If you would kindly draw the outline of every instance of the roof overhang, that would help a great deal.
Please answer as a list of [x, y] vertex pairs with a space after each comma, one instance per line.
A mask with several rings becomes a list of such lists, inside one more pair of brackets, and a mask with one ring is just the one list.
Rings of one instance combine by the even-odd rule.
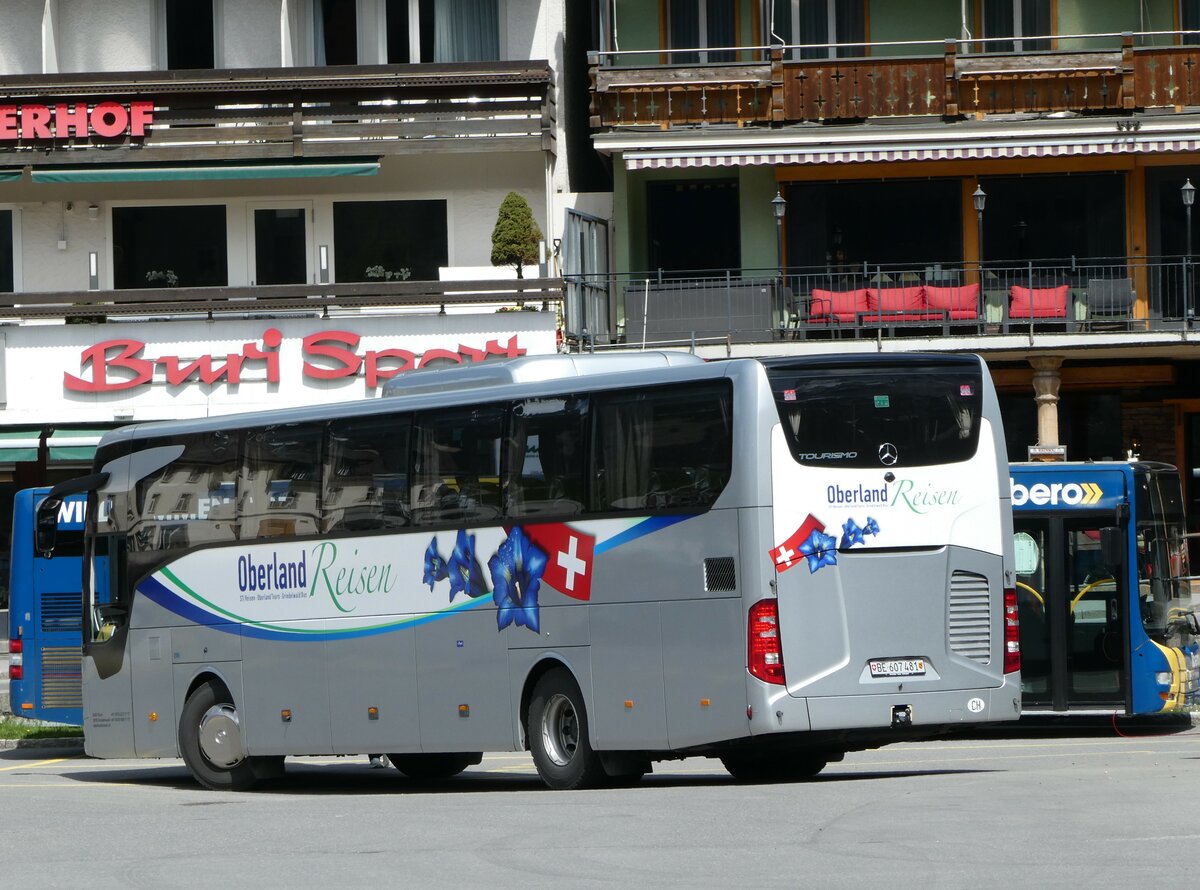
[[873, 124], [853, 126], [803, 125], [784, 130], [645, 133], [608, 133], [596, 138], [598, 149], [621, 154], [628, 170], [750, 166], [755, 165], [779, 166], [912, 161], [929, 161], [1177, 153], [1200, 151], [1200, 116], [1188, 114], [1134, 118], [1041, 119], [951, 123]]

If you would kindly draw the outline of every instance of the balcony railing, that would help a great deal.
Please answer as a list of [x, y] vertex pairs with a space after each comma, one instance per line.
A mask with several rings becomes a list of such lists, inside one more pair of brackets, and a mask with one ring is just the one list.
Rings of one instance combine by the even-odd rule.
[[547, 62], [509, 62], [105, 73], [9, 76], [0, 85], [0, 104], [152, 101], [154, 122], [145, 137], [126, 141], [100, 138], [26, 139], [0, 147], [0, 164], [79, 164], [102, 157], [105, 163], [291, 159], [428, 152], [553, 149], [556, 116], [553, 74]]
[[[805, 46], [743, 47], [708, 51], [708, 62], [696, 61], [702, 50], [593, 53], [591, 123], [594, 129], [643, 125], [665, 127], [720, 124], [765, 125], [773, 123], [848, 122], [887, 117], [928, 116], [956, 119], [966, 115], [1063, 112], [1092, 113], [1200, 105], [1200, 45], [1154, 45], [1196, 38], [1197, 32], [1146, 32], [1055, 36], [1037, 42], [1072, 48], [1013, 52], [987, 52], [987, 44], [1012, 44], [1012, 38]], [[828, 58], [806, 58], [816, 52]]]
[[534, 309], [561, 312], [564, 293], [563, 279], [554, 278], [465, 281], [416, 281], [327, 284], [265, 285], [249, 287], [196, 287], [131, 289], [95, 291], [0, 293], [0, 320], [46, 319], [67, 319], [80, 322], [98, 322], [134, 317], [172, 318], [294, 314], [327, 315], [356, 310], [396, 310], [443, 312], [447, 306], [466, 306]]
[[612, 277], [590, 276], [593, 287], [606, 280], [625, 322], [616, 342], [636, 346], [771, 342], [781, 340], [916, 338], [999, 338], [1014, 335], [1064, 334], [1119, 334], [1132, 343], [1148, 333], [1191, 330], [1196, 315], [1196, 263], [1191, 257], [1137, 258], [1117, 257], [984, 264], [940, 263], [895, 265], [866, 263], [838, 268], [831, 266], [711, 273], [652, 273]]

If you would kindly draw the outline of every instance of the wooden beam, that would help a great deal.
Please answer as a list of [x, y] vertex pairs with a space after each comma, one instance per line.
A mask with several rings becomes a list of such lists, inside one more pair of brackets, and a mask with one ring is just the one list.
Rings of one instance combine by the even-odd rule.
[[[1139, 386], [1168, 386], [1176, 384], [1176, 368], [1170, 365], [1144, 365], [1123, 364], [1113, 367], [1064, 365], [1061, 370], [1061, 389], [1068, 390], [1125, 388]], [[991, 368], [992, 380], [999, 391], [1032, 391], [1033, 368], [1029, 367]]]

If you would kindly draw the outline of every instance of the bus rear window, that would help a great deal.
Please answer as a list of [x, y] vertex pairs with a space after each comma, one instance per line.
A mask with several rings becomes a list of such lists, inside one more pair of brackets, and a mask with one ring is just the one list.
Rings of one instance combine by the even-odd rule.
[[931, 466], [969, 460], [977, 450], [982, 405], [980, 368], [967, 363], [857, 367], [846, 365], [771, 368], [768, 375], [791, 453], [799, 463], [814, 466], [860, 468]]

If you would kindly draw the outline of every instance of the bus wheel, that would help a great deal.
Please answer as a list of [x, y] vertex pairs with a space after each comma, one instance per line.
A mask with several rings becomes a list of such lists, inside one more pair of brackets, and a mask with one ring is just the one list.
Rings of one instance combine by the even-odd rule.
[[184, 760], [193, 776], [201, 785], [214, 790], [245, 790], [253, 786], [257, 779], [250, 761], [245, 755], [238, 715], [229, 694], [219, 683], [208, 681], [198, 686], [184, 705], [179, 726], [179, 746]]
[[419, 781], [429, 781], [450, 778], [463, 772], [467, 767], [481, 762], [482, 757], [478, 754], [388, 754], [390, 761], [398, 770], [411, 779]]
[[746, 783], [793, 782], [812, 778], [825, 768], [828, 762], [824, 757], [816, 755], [789, 755], [784, 759], [750, 753], [726, 754], [721, 757], [722, 764], [735, 780]]
[[582, 696], [576, 683], [565, 670], [555, 669], [542, 676], [533, 689], [527, 717], [528, 734], [532, 756], [539, 775], [547, 786], [556, 790], [570, 790], [601, 785], [607, 776], [598, 754], [592, 750], [588, 737], [587, 718]]

